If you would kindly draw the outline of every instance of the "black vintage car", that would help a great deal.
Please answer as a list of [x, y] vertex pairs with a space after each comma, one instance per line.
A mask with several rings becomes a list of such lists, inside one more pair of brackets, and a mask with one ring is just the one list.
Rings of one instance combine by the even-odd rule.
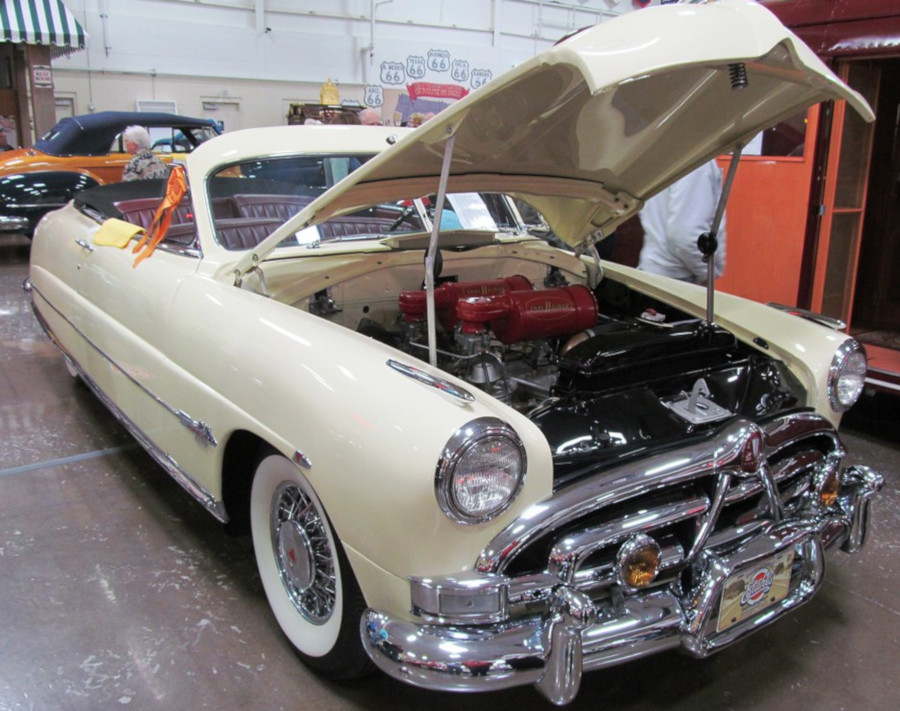
[[122, 172], [130, 158], [121, 140], [122, 131], [133, 124], [147, 127], [155, 145], [167, 147], [159, 153], [163, 161], [170, 162], [220, 132], [213, 120], [159, 113], [104, 111], [92, 114], [64, 118], [36, 142], [33, 147], [9, 151], [0, 155], [0, 232], [15, 232], [31, 236], [38, 221], [49, 211], [64, 206], [79, 190], [121, 180]]

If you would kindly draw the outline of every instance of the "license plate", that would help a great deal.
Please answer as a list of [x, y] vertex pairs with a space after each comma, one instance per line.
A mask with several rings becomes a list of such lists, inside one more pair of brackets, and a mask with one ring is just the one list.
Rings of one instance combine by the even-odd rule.
[[794, 551], [790, 549], [729, 577], [726, 581], [722, 595], [717, 627], [717, 631], [721, 632], [742, 621], [757, 614], [786, 596], [789, 589]]

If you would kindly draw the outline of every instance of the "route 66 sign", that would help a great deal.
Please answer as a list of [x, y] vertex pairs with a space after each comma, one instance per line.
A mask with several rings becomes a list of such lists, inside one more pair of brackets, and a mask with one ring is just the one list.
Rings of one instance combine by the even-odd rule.
[[471, 87], [475, 89], [479, 88], [492, 79], [492, 71], [485, 69], [473, 69], [471, 76]]
[[424, 77], [426, 73], [426, 63], [424, 57], [411, 55], [407, 57], [406, 66], [406, 71], [409, 78], [414, 79], [420, 79]]
[[405, 72], [404, 65], [399, 62], [382, 62], [381, 65], [380, 79], [383, 84], [402, 84], [405, 79]]
[[451, 76], [453, 80], [461, 83], [466, 81], [469, 76], [469, 65], [468, 61], [455, 59], [452, 61]]
[[370, 107], [378, 107], [382, 106], [384, 102], [383, 87], [379, 85], [366, 85], [364, 92], [364, 100], [366, 105]]
[[450, 67], [450, 53], [446, 50], [428, 50], [428, 68], [433, 71], [438, 72], [446, 72]]

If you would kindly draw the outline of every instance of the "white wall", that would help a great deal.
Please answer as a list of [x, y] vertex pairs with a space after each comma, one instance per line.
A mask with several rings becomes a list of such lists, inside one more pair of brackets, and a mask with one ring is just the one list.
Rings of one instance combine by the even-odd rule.
[[[174, 101], [179, 113], [225, 119], [226, 129], [283, 124], [290, 102], [318, 101], [321, 85], [329, 78], [338, 84], [341, 99], [375, 103], [383, 89], [402, 89], [417, 77], [402, 76], [400, 85], [386, 82], [398, 78], [383, 68], [402, 67], [417, 75], [424, 65], [423, 81], [468, 86], [500, 73], [547, 47], [569, 32], [633, 9], [633, 0], [353, 0], [66, 0], [66, 5], [83, 24], [89, 36], [87, 50], [53, 60], [55, 95], [79, 114], [101, 109], [135, 110], [137, 100]], [[446, 59], [457, 64], [438, 70]]]

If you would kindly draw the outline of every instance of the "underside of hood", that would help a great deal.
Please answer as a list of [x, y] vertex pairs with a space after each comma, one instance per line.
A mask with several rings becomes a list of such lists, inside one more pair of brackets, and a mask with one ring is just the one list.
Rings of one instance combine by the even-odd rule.
[[330, 189], [254, 251], [256, 260], [299, 228], [371, 205], [436, 192], [449, 137], [453, 137], [447, 192], [495, 191], [520, 196], [540, 210], [557, 236], [576, 248], [610, 233], [650, 197], [696, 167], [784, 119], [822, 100], [845, 99], [867, 120], [875, 118], [864, 99], [842, 82], [766, 8], [749, 0], [724, 0], [707, 4], [666, 5], [629, 13], [581, 32], [502, 75], [433, 118]]

